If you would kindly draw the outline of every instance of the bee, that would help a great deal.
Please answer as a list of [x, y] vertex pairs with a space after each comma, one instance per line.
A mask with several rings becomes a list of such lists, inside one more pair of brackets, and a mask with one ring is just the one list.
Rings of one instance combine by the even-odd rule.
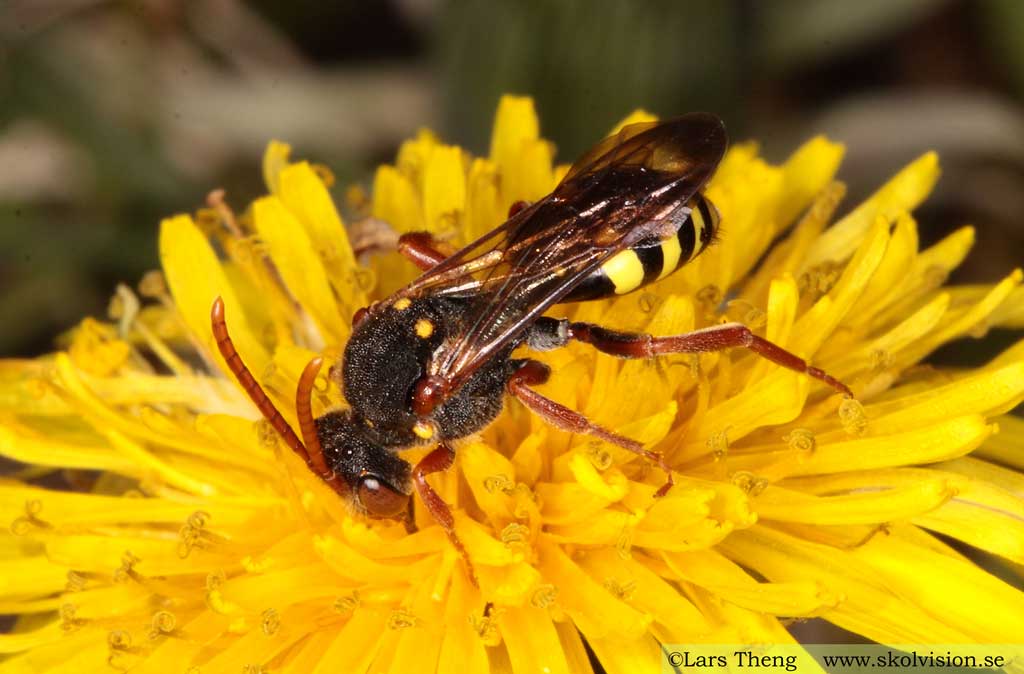
[[[533, 204], [516, 203], [505, 223], [449, 256], [428, 233], [407, 233], [398, 239], [398, 249], [424, 273], [388, 298], [358, 311], [340, 365], [330, 370], [350, 406], [314, 419], [309, 398], [323, 360], [315, 357], [301, 374], [295, 396], [300, 439], [248, 371], [230, 340], [220, 298], [212, 304], [212, 330], [221, 353], [240, 384], [280, 436], [320, 477], [369, 518], [410, 518], [414, 491], [464, 559], [471, 581], [476, 578], [448, 506], [427, 481], [428, 475], [448, 469], [455, 459], [454, 443], [485, 428], [501, 411], [509, 394], [553, 426], [569, 432], [588, 434], [638, 454], [664, 471], [665, 481], [655, 494], [662, 497], [673, 486], [673, 474], [662, 456], [542, 395], [534, 387], [547, 382], [551, 369], [536, 358], [512, 356], [520, 346], [543, 352], [577, 341], [622, 358], [646, 358], [744, 347], [782, 366], [818, 379], [847, 396], [852, 394], [844, 384], [740, 324], [731, 322], [671, 337], [616, 331], [597, 325], [543, 316], [555, 304], [600, 299], [628, 293], [660, 280], [692, 260], [714, 241], [721, 217], [702, 190], [720, 162], [728, 143], [723, 123], [711, 114], [693, 113], [672, 120], [630, 125], [599, 143], [575, 163], [551, 194]], [[414, 466], [400, 456], [401, 450], [426, 444], [435, 447]]]

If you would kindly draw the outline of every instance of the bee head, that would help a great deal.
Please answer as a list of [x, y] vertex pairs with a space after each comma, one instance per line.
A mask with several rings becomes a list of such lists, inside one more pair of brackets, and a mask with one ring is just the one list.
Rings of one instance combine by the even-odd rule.
[[316, 419], [317, 431], [326, 463], [346, 485], [351, 493], [354, 506], [363, 513], [375, 518], [399, 518], [407, 513], [410, 502], [412, 487], [410, 465], [395, 453], [386, 449], [372, 438], [363, 424], [356, 419], [349, 410], [329, 413]]

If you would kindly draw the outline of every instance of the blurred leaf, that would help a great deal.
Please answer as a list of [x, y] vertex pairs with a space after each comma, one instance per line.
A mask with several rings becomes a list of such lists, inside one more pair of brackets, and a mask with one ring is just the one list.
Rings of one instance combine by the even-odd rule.
[[507, 91], [535, 96], [545, 137], [559, 140], [559, 160], [571, 159], [637, 106], [668, 117], [692, 110], [713, 110], [722, 113], [738, 88], [739, 35], [736, 4], [712, 0], [653, 0], [641, 3], [570, 0], [562, 2], [456, 0], [443, 9], [436, 46], [442, 69], [446, 113], [453, 139], [476, 149], [485, 149], [491, 120], [499, 96]]
[[756, 4], [759, 39], [757, 47], [762, 59], [759, 63], [768, 70], [780, 70], [844, 53], [868, 42], [886, 38], [948, 3], [949, 0], [779, 0]]
[[1006, 74], [1019, 94], [1024, 94], [1024, 33], [1024, 3], [1019, 0], [987, 0], [983, 3], [979, 3], [979, 7], [982, 11], [983, 19], [989, 38], [988, 42], [996, 55], [996, 61], [1006, 69]]

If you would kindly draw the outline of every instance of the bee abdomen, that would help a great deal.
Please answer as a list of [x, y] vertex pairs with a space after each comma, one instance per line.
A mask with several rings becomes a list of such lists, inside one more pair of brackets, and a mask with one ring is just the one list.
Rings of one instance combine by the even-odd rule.
[[646, 239], [610, 258], [569, 293], [561, 302], [573, 302], [599, 299], [629, 293], [643, 286], [664, 278], [696, 257], [714, 240], [720, 217], [714, 205], [701, 193], [691, 198], [686, 205], [685, 216], [679, 219], [680, 224], [674, 235], [663, 239]]

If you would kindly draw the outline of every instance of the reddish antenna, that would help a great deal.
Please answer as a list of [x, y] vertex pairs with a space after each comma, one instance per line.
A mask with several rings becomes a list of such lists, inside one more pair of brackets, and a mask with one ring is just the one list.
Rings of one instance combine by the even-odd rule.
[[296, 390], [296, 409], [301, 431], [306, 444], [301, 441], [246, 366], [234, 345], [226, 325], [223, 299], [218, 296], [211, 307], [211, 327], [219, 350], [229, 368], [254, 404], [291, 449], [315, 472], [338, 491], [347, 491], [337, 480], [335, 473], [328, 467], [324, 458], [311, 409], [311, 396], [314, 383], [323, 359], [318, 357], [311, 360], [302, 373]]

